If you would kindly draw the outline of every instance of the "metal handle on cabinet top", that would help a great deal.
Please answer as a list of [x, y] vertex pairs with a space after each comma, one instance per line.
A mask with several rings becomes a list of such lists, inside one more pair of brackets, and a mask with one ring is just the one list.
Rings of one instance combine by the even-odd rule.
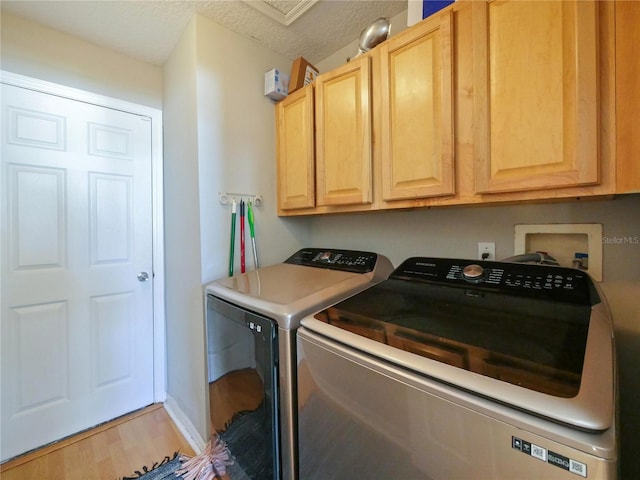
[[138, 281], [142, 282], [146, 282], [149, 278], [149, 274], [146, 272], [141, 272], [137, 274], [137, 277]]

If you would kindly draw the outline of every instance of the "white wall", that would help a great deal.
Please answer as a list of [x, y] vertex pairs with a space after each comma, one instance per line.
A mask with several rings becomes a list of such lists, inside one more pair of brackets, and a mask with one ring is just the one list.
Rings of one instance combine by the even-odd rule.
[[3, 70], [139, 104], [155, 108], [162, 108], [162, 68], [137, 61], [123, 55], [87, 42], [78, 38], [4, 12], [1, 13], [1, 48], [0, 65]]
[[[275, 103], [264, 96], [264, 73], [274, 67], [288, 69], [291, 63], [288, 59], [226, 29], [204, 17], [197, 16], [197, 58], [198, 144], [201, 227], [202, 282], [206, 283], [227, 274], [229, 253], [230, 223], [230, 206], [221, 205], [218, 200], [218, 192], [260, 194], [263, 198], [263, 206], [254, 208], [258, 255], [262, 265], [281, 262], [308, 241], [308, 219], [279, 219], [276, 214], [275, 133]], [[239, 227], [236, 226], [235, 272], [239, 272]], [[253, 256], [247, 251], [247, 268], [253, 267]]]
[[[279, 219], [276, 214], [274, 104], [263, 95], [264, 73], [272, 67], [289, 65], [288, 60], [200, 16], [195, 15], [165, 66], [165, 222], [168, 382], [168, 394], [196, 428], [203, 439], [207, 438], [206, 370], [203, 284], [227, 275], [230, 231], [230, 207], [218, 203], [218, 192], [261, 194], [264, 205], [255, 209], [256, 233], [261, 265], [280, 262], [308, 242], [308, 219]], [[236, 272], [239, 271], [239, 225], [236, 229]], [[247, 267], [253, 268], [252, 255], [247, 250]]]
[[167, 347], [167, 391], [170, 402], [174, 402], [200, 436], [200, 442], [207, 440], [207, 418], [203, 399], [207, 397], [204, 364], [204, 326], [202, 319], [204, 314], [201, 283], [200, 232], [200, 213], [198, 192], [197, 91], [195, 38], [196, 26], [192, 19], [165, 66], [164, 119], [164, 185], [165, 257], [165, 288]]

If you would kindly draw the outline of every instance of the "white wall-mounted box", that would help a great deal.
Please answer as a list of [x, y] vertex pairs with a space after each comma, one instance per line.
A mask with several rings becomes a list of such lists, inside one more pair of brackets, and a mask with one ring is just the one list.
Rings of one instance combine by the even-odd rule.
[[284, 98], [288, 95], [289, 75], [276, 68], [273, 68], [265, 73], [264, 91], [264, 95], [276, 101]]
[[602, 224], [521, 224], [515, 226], [514, 255], [543, 251], [555, 258], [564, 267], [574, 267], [573, 261], [576, 253], [586, 253], [588, 257], [588, 267], [585, 269], [595, 281], [602, 281], [603, 259], [602, 232]]

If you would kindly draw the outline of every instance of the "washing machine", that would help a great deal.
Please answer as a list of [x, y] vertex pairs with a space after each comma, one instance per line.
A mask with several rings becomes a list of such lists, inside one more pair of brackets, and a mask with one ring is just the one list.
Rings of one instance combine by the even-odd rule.
[[306, 480], [392, 478], [418, 480], [479, 479], [568, 480], [584, 478], [614, 480], [618, 476], [617, 381], [613, 322], [602, 292], [585, 271], [555, 266], [423, 257], [413, 257], [402, 263], [386, 281], [303, 319], [298, 330], [298, 409], [300, 476]]

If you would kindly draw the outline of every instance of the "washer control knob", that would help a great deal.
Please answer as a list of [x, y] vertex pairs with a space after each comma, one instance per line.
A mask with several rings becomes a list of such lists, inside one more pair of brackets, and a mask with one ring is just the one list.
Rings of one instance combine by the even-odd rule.
[[472, 281], [478, 281], [483, 277], [484, 273], [484, 269], [479, 265], [475, 264], [471, 264], [464, 267], [462, 271], [462, 275], [465, 280]]

